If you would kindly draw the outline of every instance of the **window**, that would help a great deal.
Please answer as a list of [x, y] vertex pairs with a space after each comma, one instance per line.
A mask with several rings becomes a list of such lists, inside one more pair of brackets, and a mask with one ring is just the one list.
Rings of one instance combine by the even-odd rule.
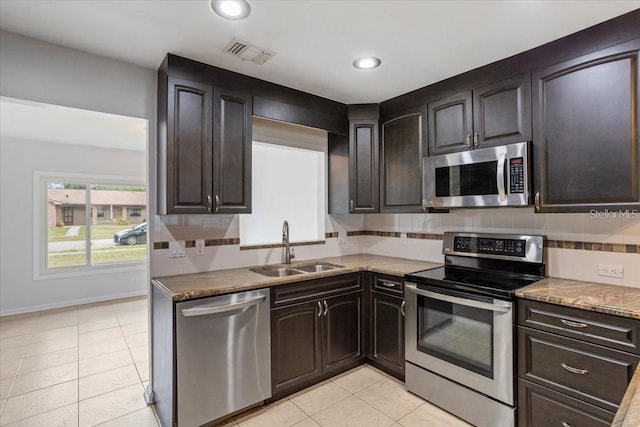
[[[132, 221], [129, 217], [140, 217], [147, 198], [146, 188], [135, 181], [111, 180], [107, 177], [90, 177], [61, 174], [60, 176], [37, 173], [36, 194], [40, 195], [41, 204], [36, 204], [37, 218], [44, 231], [38, 233], [39, 273], [44, 274], [90, 269], [97, 267], [109, 267], [136, 264], [147, 260], [147, 231], [146, 222]], [[126, 214], [126, 206], [136, 205], [129, 209], [129, 216], [123, 215], [118, 217], [118, 213]]]
[[[252, 155], [252, 215], [239, 215], [240, 239], [242, 245], [256, 245], [282, 242], [282, 226], [284, 221], [288, 220], [290, 231], [290, 241], [311, 241], [324, 240], [325, 202], [325, 152], [321, 151], [259, 142], [254, 141]], [[324, 146], [318, 147], [322, 151], [326, 146], [326, 138]]]

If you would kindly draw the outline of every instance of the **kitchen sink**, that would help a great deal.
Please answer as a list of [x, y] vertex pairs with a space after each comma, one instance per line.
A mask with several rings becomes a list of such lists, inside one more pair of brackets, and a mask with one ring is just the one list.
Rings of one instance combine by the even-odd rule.
[[295, 275], [304, 274], [304, 272], [289, 268], [282, 268], [264, 267], [259, 268], [255, 268], [250, 270], [265, 276], [272, 277], [285, 277]]
[[295, 269], [302, 271], [306, 273], [312, 273], [333, 270], [337, 268], [342, 268], [342, 266], [326, 263], [315, 263], [311, 264], [296, 266]]
[[339, 268], [343, 268], [343, 266], [327, 263], [320, 262], [316, 263], [294, 265], [290, 267], [272, 266], [259, 267], [250, 269], [250, 271], [269, 277], [286, 277], [296, 275], [314, 273], [332, 270]]

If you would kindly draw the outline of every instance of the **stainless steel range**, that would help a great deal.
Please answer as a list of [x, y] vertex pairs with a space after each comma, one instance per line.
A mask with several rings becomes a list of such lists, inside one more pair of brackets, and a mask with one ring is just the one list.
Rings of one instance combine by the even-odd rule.
[[443, 237], [443, 250], [446, 266], [405, 275], [406, 317], [405, 327], [406, 353], [406, 383], [407, 389], [476, 426], [515, 426], [514, 331], [515, 318], [514, 291], [543, 278], [545, 273], [543, 258], [543, 236], [458, 233], [445, 233]]

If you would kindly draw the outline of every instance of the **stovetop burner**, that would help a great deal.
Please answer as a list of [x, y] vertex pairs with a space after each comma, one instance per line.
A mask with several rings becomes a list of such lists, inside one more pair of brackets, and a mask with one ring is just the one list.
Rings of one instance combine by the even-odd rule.
[[443, 252], [445, 256], [445, 266], [404, 275], [406, 280], [416, 283], [418, 287], [430, 287], [445, 288], [510, 300], [517, 289], [528, 285], [543, 278], [545, 274], [545, 266], [542, 260], [543, 238], [539, 236], [501, 235], [461, 233], [445, 233], [443, 239]]

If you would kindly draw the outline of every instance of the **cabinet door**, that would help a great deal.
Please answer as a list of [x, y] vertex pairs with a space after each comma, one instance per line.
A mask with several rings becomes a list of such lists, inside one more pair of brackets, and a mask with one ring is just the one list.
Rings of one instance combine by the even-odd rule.
[[321, 321], [322, 311], [318, 301], [309, 302], [271, 310], [271, 349], [272, 371], [272, 392], [274, 396], [278, 393], [307, 381], [311, 381], [322, 374], [321, 345]]
[[372, 335], [371, 342], [372, 347], [371, 356], [376, 365], [380, 365], [383, 369], [399, 378], [404, 378], [404, 365], [405, 361], [404, 348], [404, 318], [403, 305], [404, 299], [375, 292], [371, 292], [371, 320], [372, 326], [371, 331]]
[[350, 213], [369, 213], [378, 212], [378, 183], [379, 177], [378, 166], [379, 150], [378, 133], [378, 120], [352, 120], [350, 124], [349, 147], [349, 173]]
[[422, 158], [427, 155], [427, 151], [424, 124], [424, 109], [420, 109], [389, 120], [382, 124], [380, 183], [381, 212], [395, 212], [399, 213], [422, 212]]
[[605, 427], [610, 426], [614, 418], [614, 413], [604, 410], [600, 408], [537, 385], [524, 380], [518, 380], [518, 426], [525, 427], [566, 426], [599, 427]]
[[536, 170], [535, 188], [538, 212], [587, 212], [591, 209], [636, 209], [640, 201], [640, 180], [639, 176], [640, 148], [638, 143], [640, 128], [640, 91], [638, 55], [640, 40], [636, 40], [534, 72], [533, 79], [535, 89], [533, 94], [534, 116], [534, 159]]
[[324, 372], [338, 369], [351, 363], [357, 364], [363, 356], [362, 347], [362, 292], [350, 294], [323, 299], [324, 313], [324, 328], [322, 350], [322, 360]]
[[215, 88], [214, 152], [214, 175], [213, 179], [214, 191], [214, 210], [218, 213], [251, 213], [251, 163], [252, 141], [252, 109], [251, 96], [246, 94], [219, 88]]
[[[212, 110], [213, 86], [176, 78], [169, 76], [168, 80], [166, 117], [159, 117], [159, 121], [166, 120], [166, 138], [159, 134], [158, 177], [160, 190], [158, 196], [158, 210], [160, 214], [184, 214], [207, 213], [211, 207], [209, 200], [212, 194]], [[159, 116], [163, 116], [164, 111], [160, 110]]]
[[531, 74], [526, 74], [514, 78], [489, 85], [473, 91], [474, 133], [473, 137], [474, 147], [480, 148], [532, 140], [531, 101]]
[[472, 136], [472, 92], [465, 92], [428, 104], [428, 123], [429, 155], [434, 155], [462, 151], [472, 148], [471, 142]]

